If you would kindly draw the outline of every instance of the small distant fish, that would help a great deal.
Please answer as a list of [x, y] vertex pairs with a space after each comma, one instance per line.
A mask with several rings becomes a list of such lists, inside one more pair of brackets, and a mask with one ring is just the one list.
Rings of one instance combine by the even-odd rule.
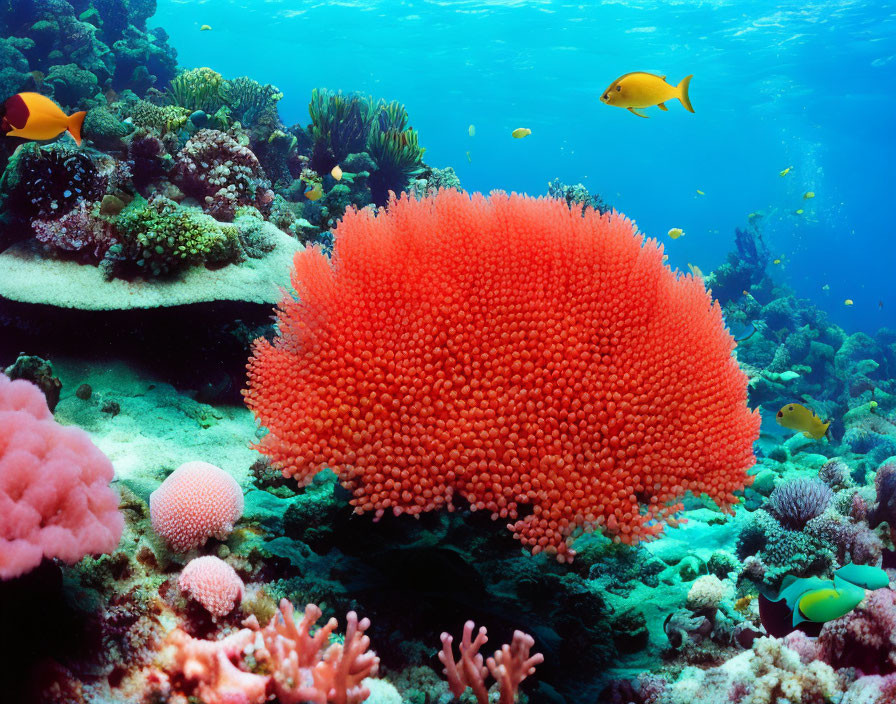
[[42, 84], [45, 78], [45, 74], [39, 70], [35, 70], [30, 72], [31, 76], [33, 77], [35, 81], [38, 85]]
[[804, 212], [805, 211], [801, 208], [794, 211], [795, 216], [796, 215], [802, 215]]
[[466, 152], [466, 156], [468, 163], [472, 163], [472, 158], [471, 153], [472, 152], [468, 151]]
[[691, 274], [696, 277], [702, 279], [705, 277], [701, 269], [696, 265], [688, 263], [688, 267]]
[[623, 108], [640, 117], [649, 117], [641, 111], [646, 107], [656, 106], [667, 112], [666, 101], [678, 99], [687, 111], [694, 113], [693, 108], [689, 99], [688, 90], [692, 75], [687, 75], [676, 87], [666, 82], [666, 76], [659, 76], [644, 72], [634, 72], [625, 74], [614, 80], [604, 92], [600, 100], [606, 104]]
[[776, 416], [777, 423], [783, 427], [802, 432], [805, 437], [818, 440], [826, 435], [830, 422], [825, 423], [812, 411], [803, 405], [794, 403], [786, 405], [779, 410]]
[[338, 164], [334, 166], [330, 173], [333, 178], [337, 181], [341, 180], [343, 175], [343, 171]]
[[780, 259], [775, 259], [774, 261], [773, 259], [773, 264], [778, 265], [780, 265], [782, 260]]
[[830, 289], [830, 287], [828, 284], [824, 284], [822, 287], [822, 290], [827, 291], [831, 290]]
[[845, 299], [844, 301], [844, 305], [847, 306], [852, 306], [854, 305], [854, 301], [851, 299]]
[[475, 126], [471, 123], [468, 128], [468, 133], [470, 137], [474, 137], [476, 132]]
[[803, 196], [804, 199], [811, 199], [815, 197], [815, 193], [812, 191], [807, 191]]
[[512, 137], [519, 139], [523, 138], [531, 134], [531, 129], [520, 127], [522, 128], [517, 128], [512, 131]]
[[784, 177], [790, 172], [793, 167], [791, 166], [790, 166], [785, 169], [779, 172], [779, 176]]
[[304, 192], [305, 197], [312, 201], [317, 201], [323, 194], [322, 183], [315, 183], [308, 186], [307, 190]]
[[674, 240], [677, 239], [685, 234], [681, 228], [672, 228], [667, 232], [668, 236]]
[[200, 31], [209, 31], [213, 28], [211, 26], [207, 24], [203, 24], [200, 28]]
[[86, 112], [80, 111], [67, 116], [55, 102], [41, 94], [30, 92], [25, 92], [14, 95], [5, 102], [5, 113], [0, 124], [0, 133], [32, 140], [52, 140], [66, 130], [70, 133], [79, 146], [81, 142], [81, 130]]
[[881, 309], [885, 306], [884, 305], [882, 300], [879, 300], [879, 309]]
[[705, 195], [705, 194], [702, 190], [698, 189], [697, 188], [696, 193], [699, 195]]

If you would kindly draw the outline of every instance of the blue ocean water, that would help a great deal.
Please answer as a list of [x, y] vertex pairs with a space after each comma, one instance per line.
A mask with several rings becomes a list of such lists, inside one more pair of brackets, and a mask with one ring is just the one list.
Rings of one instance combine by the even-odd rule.
[[[764, 234], [778, 263], [776, 277], [829, 312], [833, 321], [851, 331], [896, 327], [896, 245], [896, 3], [841, 0], [781, 4], [776, 2], [631, 0], [576, 2], [552, 0], [340, 0], [333, 2], [162, 0], [152, 22], [167, 29], [182, 66], [209, 66], [229, 77], [244, 75], [277, 85], [286, 95], [279, 105], [284, 123], [308, 122], [307, 103], [312, 87], [358, 91], [405, 103], [431, 166], [454, 166], [466, 190], [488, 192], [494, 188], [543, 195], [551, 178], [584, 185], [636, 221], [641, 231], [664, 241], [672, 266], [714, 269], [732, 247], [735, 226], [745, 226], [749, 212], [766, 212]], [[676, 101], [665, 114], [653, 107], [645, 120], [599, 102], [599, 95], [618, 75], [637, 70], [666, 74], [672, 84], [693, 73], [690, 94], [696, 114], [687, 113]], [[530, 127], [532, 136], [520, 140], [509, 137], [514, 127]], [[687, 234], [673, 242], [665, 234], [673, 226]]]

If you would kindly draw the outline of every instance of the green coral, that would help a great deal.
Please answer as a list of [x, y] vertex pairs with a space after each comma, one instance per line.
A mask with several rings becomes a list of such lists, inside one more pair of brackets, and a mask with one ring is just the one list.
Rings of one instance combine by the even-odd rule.
[[190, 113], [187, 109], [175, 106], [159, 106], [145, 100], [138, 100], [129, 108], [129, 117], [135, 126], [154, 130], [162, 134], [166, 132], [176, 131], [185, 125]]
[[244, 126], [248, 126], [265, 123], [275, 125], [278, 123], [277, 104], [284, 94], [274, 86], [267, 84], [263, 85], [252, 79], [244, 76], [232, 80], [229, 84], [228, 102], [233, 120], [239, 120]]
[[358, 95], [345, 95], [340, 92], [334, 93], [325, 89], [313, 89], [309, 112], [312, 122], [310, 129], [315, 151], [328, 151], [334, 163], [338, 163], [350, 153], [361, 151], [365, 148], [373, 120], [378, 108], [370, 98]]
[[201, 110], [210, 114], [216, 113], [228, 100], [229, 84], [218, 72], [206, 67], [202, 67], [184, 71], [171, 80], [168, 91], [169, 97], [174, 104], [191, 112]]
[[370, 184], [373, 200], [378, 206], [387, 203], [389, 191], [400, 192], [406, 188], [410, 179], [424, 171], [425, 167], [421, 160], [425, 150], [419, 146], [417, 131], [410, 128], [405, 130], [374, 131], [369, 138], [367, 151], [377, 164], [377, 170], [371, 174]]
[[157, 197], [149, 201], [138, 197], [123, 210], [115, 221], [123, 244], [125, 258], [133, 262], [140, 268], [155, 276], [177, 271], [190, 266], [207, 262], [222, 262], [235, 259], [239, 252], [239, 241], [237, 228], [230, 224], [222, 224], [200, 211], [184, 207], [167, 198]]

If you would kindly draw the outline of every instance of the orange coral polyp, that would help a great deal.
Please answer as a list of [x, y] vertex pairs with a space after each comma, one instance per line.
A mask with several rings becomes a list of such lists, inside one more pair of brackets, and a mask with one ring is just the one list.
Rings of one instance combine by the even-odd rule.
[[[332, 261], [314, 247], [296, 255], [292, 282], [299, 299], [287, 295], [278, 308], [279, 338], [255, 342], [245, 402], [269, 432], [257, 446], [285, 474], [306, 485], [318, 471], [329, 466], [352, 493], [355, 510], [415, 514], [452, 505], [454, 495], [511, 522], [508, 527], [530, 550], [556, 552], [561, 561], [572, 555], [567, 543], [574, 532], [599, 528], [625, 544], [654, 538], [673, 517], [685, 492], [705, 493], [725, 510], [737, 501], [733, 493], [748, 484], [760, 414], [747, 408], [747, 380], [731, 354], [735, 343], [723, 324], [721, 311], [697, 278], [675, 274], [662, 263], [662, 250], [653, 239], [645, 241], [624, 216], [579, 210], [560, 201], [499, 194], [487, 198], [448, 190], [418, 201], [403, 196], [375, 215], [368, 210], [348, 212], [337, 227]], [[533, 508], [523, 519], [517, 515], [521, 504]]]

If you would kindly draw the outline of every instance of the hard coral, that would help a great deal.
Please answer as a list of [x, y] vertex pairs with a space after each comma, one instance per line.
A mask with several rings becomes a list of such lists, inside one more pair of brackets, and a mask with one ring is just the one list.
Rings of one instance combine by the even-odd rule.
[[765, 508], [786, 528], [793, 530], [800, 530], [812, 519], [822, 514], [827, 507], [833, 495], [832, 491], [824, 482], [814, 479], [799, 478], [777, 486], [773, 491]]
[[836, 668], [854, 667], [864, 674], [885, 674], [896, 673], [896, 592], [891, 589], [878, 589], [869, 594], [860, 606], [840, 618], [825, 624], [818, 638], [819, 657]]
[[[352, 493], [355, 510], [417, 514], [453, 504], [454, 495], [511, 522], [509, 527], [528, 548], [571, 556], [567, 541], [576, 529], [600, 527], [625, 544], [658, 536], [687, 491], [705, 492], [724, 508], [737, 501], [734, 492], [747, 485], [760, 418], [746, 406], [746, 378], [731, 355], [733, 342], [701, 281], [676, 274], [662, 264], [662, 249], [638, 235], [629, 221], [619, 215], [579, 214], [560, 201], [497, 194], [490, 199], [447, 190], [421, 201], [402, 197], [377, 215], [367, 210], [348, 212], [337, 228], [333, 265], [314, 247], [297, 254], [292, 282], [301, 299], [285, 298], [278, 313], [280, 336], [273, 343], [257, 340], [250, 364], [246, 403], [269, 432], [258, 446], [286, 474], [305, 486], [318, 471], [329, 466]], [[531, 515], [519, 519], [522, 504], [532, 505]]]
[[57, 252], [80, 253], [95, 262], [100, 261], [111, 246], [116, 243], [116, 234], [113, 226], [95, 213], [99, 208], [99, 204], [89, 204], [82, 200], [76, 207], [57, 219], [35, 219], [30, 223], [36, 239]]
[[224, 616], [231, 612], [242, 600], [244, 593], [244, 584], [235, 571], [229, 564], [214, 556], [203, 556], [191, 560], [184, 568], [178, 580], [179, 587], [193, 597], [210, 613], [215, 616]]
[[233, 524], [241, 517], [244, 503], [242, 490], [234, 479], [227, 472], [209, 463], [194, 461], [179, 466], [150, 496], [150, 511], [153, 530], [168, 543], [173, 550], [183, 552], [201, 546], [212, 536], [223, 539], [233, 530]]
[[108, 486], [114, 473], [111, 463], [92, 443], [86, 433], [79, 429], [62, 427], [53, 420], [43, 395], [37, 387], [23, 380], [12, 381], [0, 373], [0, 579], [8, 579], [25, 573], [38, 566], [43, 558], [56, 558], [72, 563], [89, 554], [112, 551], [118, 544], [125, 523], [118, 509], [118, 495]]
[[269, 212], [269, 205], [273, 197], [270, 186], [255, 155], [229, 135], [215, 130], [204, 129], [197, 132], [178, 155], [175, 171], [175, 179], [186, 193], [199, 199], [205, 209], [219, 219], [231, 220], [238, 206], [253, 205], [265, 212]]

